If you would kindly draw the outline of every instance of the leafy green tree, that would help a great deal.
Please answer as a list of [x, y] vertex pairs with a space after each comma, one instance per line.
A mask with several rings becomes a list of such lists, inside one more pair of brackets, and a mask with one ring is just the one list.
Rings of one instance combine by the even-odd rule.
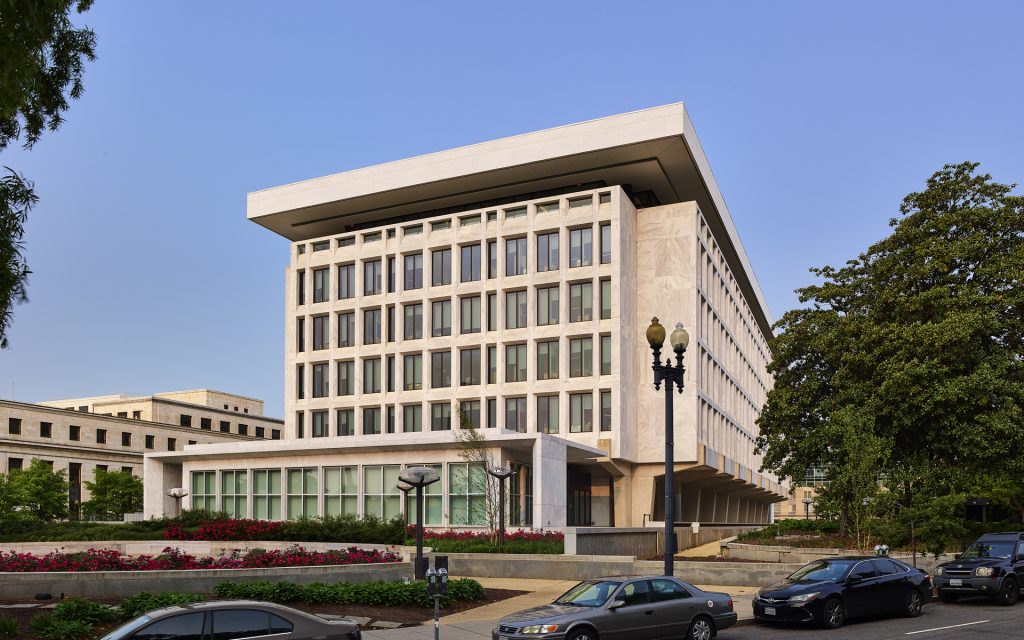
[[[34, 146], [45, 130], [55, 131], [61, 124], [70, 99], [78, 99], [84, 91], [82, 80], [85, 60], [94, 60], [95, 34], [89, 28], [75, 28], [70, 19], [70, 11], [86, 12], [93, 0], [33, 0], [0, 3], [0, 151], [23, 136], [25, 149]], [[6, 175], [0, 176], [0, 349], [7, 346], [6, 332], [12, 321], [13, 305], [26, 299], [26, 284], [29, 271], [23, 255], [24, 222], [36, 199], [32, 183], [7, 167]]]
[[900, 208], [901, 217], [891, 220], [892, 233], [843, 266], [811, 269], [823, 282], [797, 290], [804, 307], [787, 312], [777, 324], [770, 370], [776, 379], [758, 422], [765, 467], [789, 477], [799, 477], [813, 464], [825, 465], [833, 478], [845, 473], [854, 456], [846, 448], [857, 441], [836, 437], [853, 418], [885, 455], [878, 460], [877, 473], [903, 479], [897, 490], [904, 500], [913, 501], [915, 486], [928, 485], [932, 499], [965, 490], [998, 469], [1020, 476], [1024, 466], [1024, 358], [1024, 197], [1012, 195], [1014, 185], [996, 184], [988, 174], [978, 174], [976, 162], [946, 166], [928, 180], [925, 190], [907, 195]]
[[46, 522], [67, 517], [69, 510], [69, 484], [64, 470], [54, 471], [51, 464], [40, 459], [33, 459], [28, 469], [15, 470], [9, 473], [8, 485], [17, 510], [31, 514], [40, 520]]
[[143, 484], [141, 479], [126, 471], [111, 472], [100, 469], [96, 469], [94, 482], [85, 481], [86, 487], [90, 493], [90, 499], [82, 503], [82, 510], [84, 514], [95, 517], [119, 520], [127, 513], [133, 513], [141, 511], [143, 507]]

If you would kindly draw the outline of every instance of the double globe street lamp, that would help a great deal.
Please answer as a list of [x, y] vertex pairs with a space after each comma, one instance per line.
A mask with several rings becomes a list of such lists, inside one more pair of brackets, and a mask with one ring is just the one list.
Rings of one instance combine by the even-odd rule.
[[670, 356], [662, 363], [661, 352], [666, 336], [665, 329], [655, 316], [646, 331], [646, 337], [653, 352], [654, 387], [657, 391], [665, 382], [665, 492], [664, 575], [671, 577], [674, 573], [675, 537], [674, 532], [675, 517], [674, 462], [673, 386], [677, 387], [679, 394], [683, 393], [685, 369], [683, 362], [683, 356], [688, 345], [689, 335], [683, 327], [682, 323], [677, 323], [669, 339], [675, 358], [674, 365]]
[[401, 486], [401, 482], [416, 490], [417, 511], [416, 542], [415, 579], [422, 579], [426, 576], [427, 566], [426, 560], [423, 556], [423, 540], [424, 518], [423, 491], [425, 487], [440, 480], [437, 470], [430, 467], [420, 466], [418, 467], [409, 467], [403, 470], [399, 477], [400, 483], [398, 489], [405, 491]]

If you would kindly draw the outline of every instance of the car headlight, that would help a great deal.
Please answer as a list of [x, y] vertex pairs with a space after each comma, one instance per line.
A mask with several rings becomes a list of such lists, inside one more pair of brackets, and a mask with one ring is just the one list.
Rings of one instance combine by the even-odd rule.
[[978, 567], [975, 572], [977, 576], [991, 576], [993, 573], [993, 567]]
[[940, 566], [935, 569], [935, 575], [939, 576], [943, 575], [943, 568]]
[[786, 601], [790, 604], [795, 605], [800, 605], [808, 603], [814, 600], [819, 596], [819, 592], [815, 592], [811, 593], [807, 593], [794, 596], [791, 597]]
[[549, 633], [557, 631], [559, 625], [555, 624], [543, 624], [541, 625], [532, 625], [526, 626], [520, 629], [520, 633], [525, 634], [534, 634]]

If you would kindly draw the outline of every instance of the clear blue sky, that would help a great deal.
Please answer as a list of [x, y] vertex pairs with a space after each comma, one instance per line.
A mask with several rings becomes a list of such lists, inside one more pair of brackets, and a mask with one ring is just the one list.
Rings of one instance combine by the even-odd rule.
[[46, 136], [31, 153], [9, 148], [0, 159], [35, 181], [40, 199], [27, 227], [30, 303], [16, 307], [10, 349], [0, 352], [0, 396], [32, 401], [71, 396], [208, 387], [263, 398], [272, 416], [283, 412], [283, 283], [289, 243], [245, 219], [246, 192], [447, 148], [682, 100], [689, 110], [775, 318], [797, 303], [792, 290], [811, 282], [809, 266], [844, 262], [884, 235], [900, 200], [945, 163], [975, 160], [1002, 182], [1024, 181], [1023, 2], [591, 2], [139, 2], [100, 0], [83, 19], [98, 35], [98, 60], [87, 68], [85, 96], [73, 104], [61, 131]]

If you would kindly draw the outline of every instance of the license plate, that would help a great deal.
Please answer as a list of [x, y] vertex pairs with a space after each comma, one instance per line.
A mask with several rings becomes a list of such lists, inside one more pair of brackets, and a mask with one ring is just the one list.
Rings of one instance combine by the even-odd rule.
[[953, 587], [960, 587], [964, 584], [963, 583], [962, 579], [950, 579], [949, 584]]
[[498, 640], [511, 640], [509, 636], [501, 636], [501, 634], [498, 638]]
[[769, 615], [772, 616], [776, 615], [776, 609], [773, 607], [765, 607], [764, 610], [765, 615]]

